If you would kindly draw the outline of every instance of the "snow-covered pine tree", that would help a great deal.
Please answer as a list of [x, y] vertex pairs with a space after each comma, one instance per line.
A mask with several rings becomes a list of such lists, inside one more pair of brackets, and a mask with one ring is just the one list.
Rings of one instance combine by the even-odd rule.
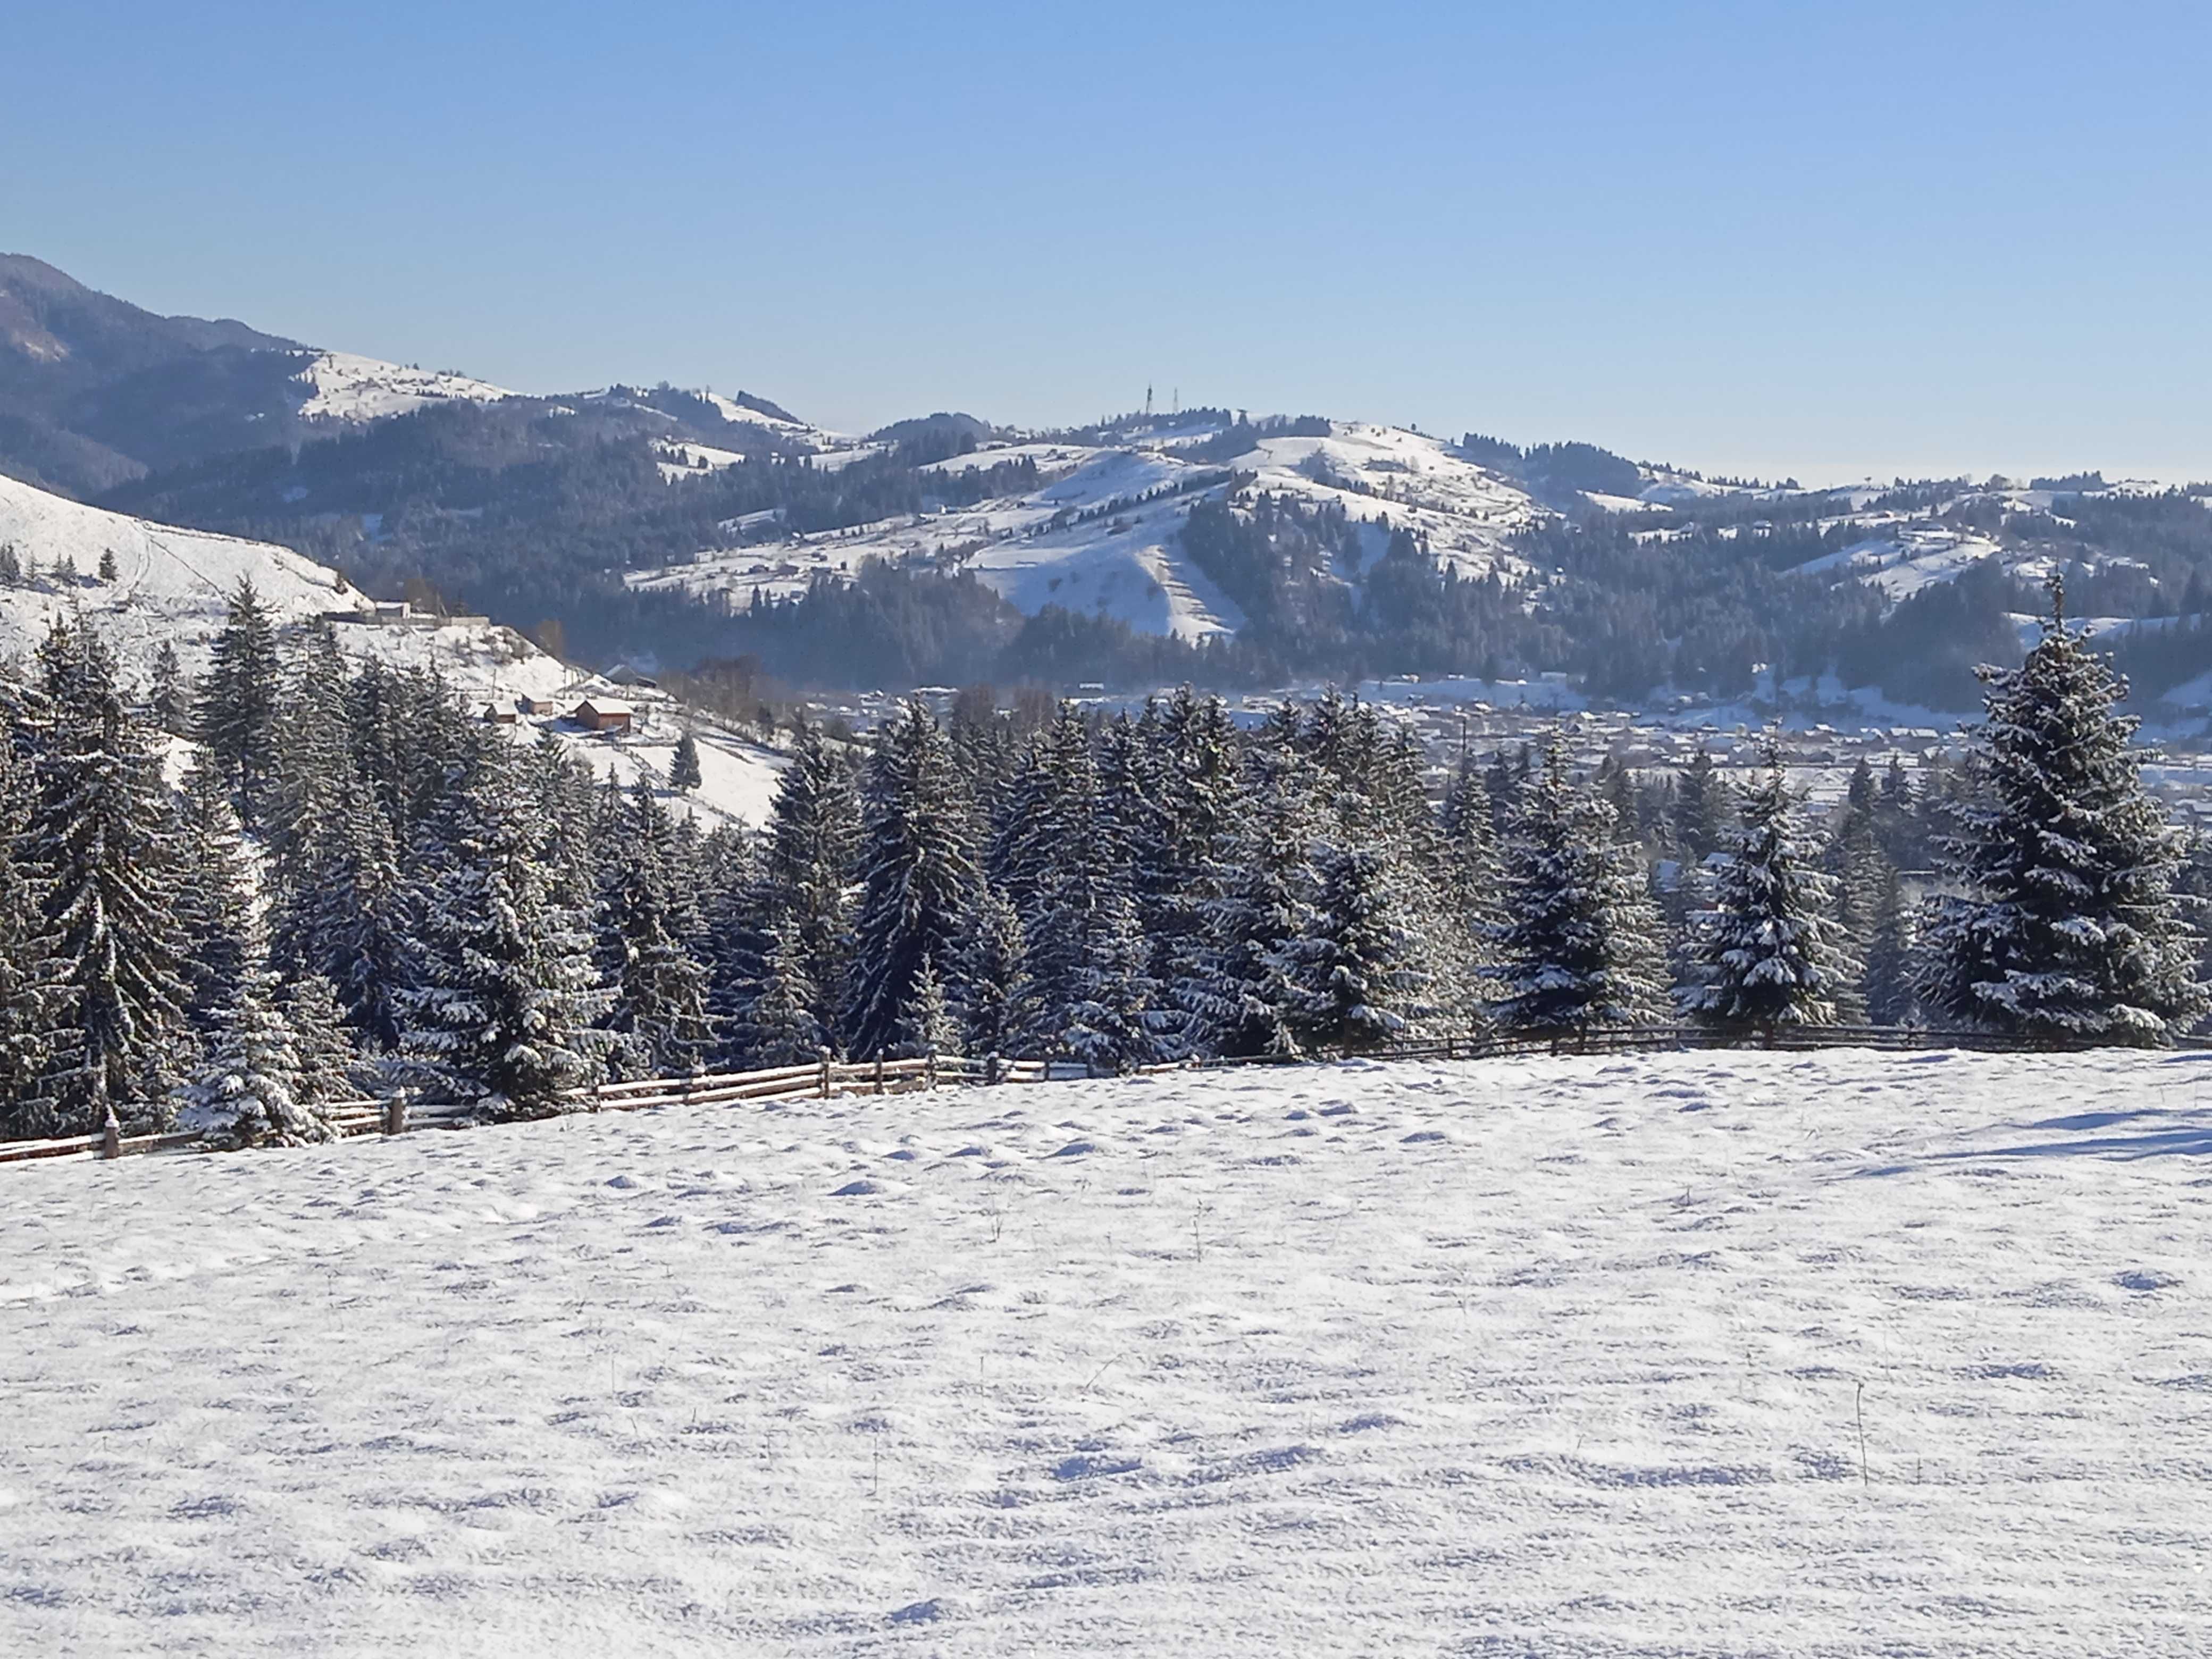
[[1620, 843], [1617, 822], [1608, 805], [1577, 790], [1569, 779], [1563, 741], [1555, 735], [1547, 747], [1542, 768], [1528, 784], [1505, 853], [1505, 921], [1500, 931], [1498, 976], [1503, 994], [1494, 1011], [1500, 1024], [1516, 1030], [1563, 1033], [1608, 1025], [1653, 1023], [1664, 1010], [1663, 963], [1657, 923], [1633, 848]]
[[191, 734], [191, 700], [185, 682], [181, 663], [173, 641], [164, 639], [158, 648], [151, 671], [148, 696], [148, 716], [156, 730], [173, 736], [185, 737]]
[[170, 902], [181, 931], [187, 1016], [204, 1040], [226, 1026], [229, 1006], [250, 964], [252, 915], [246, 851], [228, 793], [213, 765], [204, 757], [187, 770], [176, 805]]
[[987, 872], [993, 884], [1014, 907], [1026, 932], [1033, 934], [1054, 898], [1063, 858], [1080, 837], [1091, 835], [1098, 781], [1090, 733], [1074, 705], [1063, 702], [1051, 721], [1031, 737], [1011, 783], [989, 853]]
[[1420, 945], [1401, 922], [1386, 856], [1372, 846], [1323, 845], [1316, 854], [1316, 884], [1297, 933], [1279, 947], [1276, 963], [1285, 988], [1285, 1018], [1302, 1047], [1358, 1052], [1397, 1040], [1426, 1012], [1427, 976], [1419, 964]]
[[964, 1052], [977, 1055], [998, 1054], [1012, 1058], [1035, 1023], [1034, 1000], [1024, 965], [1025, 953], [1020, 920], [1003, 895], [986, 882], [980, 885], [953, 956], [953, 970], [949, 977], [952, 1001], [961, 1021]]
[[1944, 846], [1948, 870], [1964, 890], [1938, 905], [1921, 987], [1924, 1006], [1950, 1019], [2055, 1042], [2159, 1044], [2197, 1023], [2212, 1000], [2197, 973], [2196, 938], [2183, 920], [2172, 885], [2183, 855], [2179, 840], [2140, 779], [2143, 753], [2130, 746], [2137, 720], [2115, 712], [2127, 690], [2109, 664], [2065, 624], [2063, 585], [2053, 578], [2051, 622], [2018, 671], [1985, 670], [1987, 715], [1973, 742], [1979, 793], [1959, 812], [1959, 830]]
[[944, 980], [939, 975], [934, 962], [926, 956], [915, 978], [913, 990], [900, 1018], [893, 1057], [958, 1057], [962, 1052], [961, 1024], [948, 998]]
[[371, 1050], [391, 1051], [402, 1037], [398, 996], [412, 981], [416, 957], [415, 915], [383, 808], [363, 779], [348, 775], [328, 811], [303, 820], [295, 867], [276, 884], [270, 921], [272, 961], [284, 979], [319, 974], [331, 983], [348, 1023]]
[[698, 745], [695, 733], [687, 726], [680, 734], [671, 763], [670, 781], [672, 789], [679, 793], [686, 793], [698, 788], [703, 781]]
[[853, 968], [847, 988], [845, 1029], [853, 1054], [870, 1057], [895, 1045], [915, 1000], [924, 964], [951, 957], [980, 879], [965, 831], [970, 817], [961, 792], [962, 779], [948, 740], [926, 703], [911, 701], [882, 731], [868, 770], [860, 872], [863, 890], [854, 921]]
[[1070, 945], [1057, 960], [1060, 970], [1054, 977], [1061, 993], [1050, 1008], [1057, 1048], [1098, 1071], [1113, 1072], [1156, 1060], [1162, 1052], [1152, 1018], [1156, 987], [1147, 970], [1147, 951], [1133, 902], [1116, 885], [1095, 889], [1088, 909], [1079, 913], [1070, 905], [1047, 912], [1046, 927], [1064, 929]]
[[44, 872], [22, 854], [34, 783], [28, 765], [17, 756], [11, 733], [0, 733], [0, 1139], [55, 1136], [61, 1129], [48, 1078], [58, 1030], [68, 1019], [70, 996], [46, 914]]
[[1893, 1026], [1911, 1024], [1917, 1013], [1912, 981], [1914, 958], [1913, 915], [1905, 900], [1902, 878], [1895, 867], [1885, 866], [1881, 884], [1875, 895], [1862, 981], [1862, 994], [1867, 1019], [1877, 1025]]
[[344, 1012], [328, 978], [311, 972], [291, 981], [284, 988], [279, 1003], [291, 1033], [292, 1048], [299, 1072], [295, 1097], [301, 1107], [313, 1112], [361, 1097], [356, 1074], [361, 1058], [344, 1023]]
[[25, 854], [47, 875], [44, 915], [70, 997], [68, 1022], [57, 1034], [52, 1083], [64, 1132], [96, 1132], [112, 1110], [126, 1128], [156, 1127], [165, 1120], [175, 1067], [188, 1046], [181, 933], [171, 901], [176, 852], [162, 765], [122, 708], [112, 657], [104, 641], [82, 625], [57, 621], [38, 649], [39, 665], [48, 716], [35, 765], [36, 796], [24, 837]]
[[271, 878], [278, 885], [296, 868], [295, 855], [310, 824], [337, 810], [339, 794], [356, 770], [347, 715], [348, 668], [331, 626], [326, 623], [311, 629], [285, 668], [281, 701], [273, 723], [274, 766], [262, 830]]
[[793, 939], [817, 999], [811, 1011], [825, 1035], [836, 1031], [839, 1012], [837, 1002], [853, 945], [847, 887], [859, 842], [861, 818], [851, 769], [842, 750], [832, 746], [815, 726], [801, 726], [797, 730], [791, 759], [781, 774], [761, 848], [761, 915], [795, 931]]
[[1716, 907], [1697, 920], [1689, 950], [1693, 977], [1675, 993], [1681, 1012], [1713, 1026], [1771, 1033], [1779, 1026], [1832, 1023], [1838, 987], [1854, 979], [1857, 964], [1850, 959], [1832, 913], [1836, 882], [1820, 871], [1799, 821], [1796, 801], [1789, 787], [1778, 741], [1769, 739], [1764, 779], [1746, 796], [1728, 861], [1717, 872]]
[[1316, 799], [1318, 775], [1293, 745], [1255, 745], [1247, 760], [1247, 781], [1236, 826], [1224, 843], [1224, 892], [1207, 907], [1205, 945], [1175, 986], [1176, 998], [1190, 1016], [1200, 1051], [1224, 1058], [1296, 1053], [1296, 1044], [1285, 1015], [1291, 993], [1281, 968], [1281, 951], [1301, 929], [1304, 898], [1313, 881], [1311, 848], [1322, 810]]
[[200, 684], [196, 708], [197, 732], [232, 795], [240, 821], [250, 828], [259, 824], [276, 770], [276, 724], [281, 672], [274, 621], [250, 580], [242, 580], [229, 597], [225, 623], [214, 641], [210, 668]]
[[604, 1068], [607, 1035], [592, 1028], [610, 998], [597, 988], [583, 918], [550, 904], [535, 823], [510, 768], [494, 758], [473, 788], [447, 800], [434, 830], [442, 863], [424, 889], [420, 911], [422, 962], [419, 982], [401, 994], [404, 1051], [416, 1071], [446, 1097], [472, 1104], [482, 1117], [495, 1121], [547, 1116], [588, 1109]]
[[1025, 953], [1024, 967], [1034, 994], [1034, 1023], [1016, 1046], [1036, 1053], [1069, 1053], [1094, 1066], [1109, 1071], [1158, 1059], [1165, 1048], [1156, 1016], [1158, 1000], [1135, 898], [1127, 840], [1104, 793], [1089, 732], [1079, 711], [1063, 703], [1054, 720], [1034, 738], [1013, 782], [992, 856], [994, 878], [1020, 916]]
[[[1234, 727], [1219, 697], [1198, 697], [1187, 685], [1178, 690], [1159, 712], [1151, 732], [1162, 832], [1159, 846], [1142, 854], [1139, 919], [1152, 948], [1151, 972], [1162, 986], [1170, 1007], [1181, 1006], [1171, 993], [1205, 947], [1209, 911], [1225, 890], [1222, 855], [1235, 825], [1242, 791], [1239, 750]], [[1196, 1036], [1185, 1025], [1174, 1033], [1173, 1050], [1188, 1053]]]
[[708, 975], [683, 939], [684, 925], [674, 895], [674, 825], [641, 780], [615, 817], [612, 842], [601, 854], [607, 877], [599, 897], [602, 977], [614, 994], [603, 1024], [621, 1039], [614, 1049], [621, 1071], [633, 1076], [670, 1075], [701, 1068], [714, 1042], [707, 1010]]
[[1675, 782], [1673, 842], [1685, 865], [1700, 864], [1713, 852], [1725, 849], [1734, 811], [1732, 792], [1726, 780], [1719, 775], [1711, 754], [1701, 747], [1689, 765], [1681, 770]]
[[[1832, 816], [1822, 856], [1823, 866], [1833, 883], [1832, 911], [1838, 941], [1845, 955], [1863, 965], [1871, 945], [1875, 914], [1887, 868], [1880, 847], [1875, 817], [1879, 789], [1870, 768], [1863, 759], [1854, 769], [1845, 799]], [[1863, 973], [1844, 972], [1832, 995], [1835, 1021], [1844, 1024], [1859, 1024], [1868, 1018]]]
[[1501, 916], [1499, 903], [1501, 873], [1490, 802], [1482, 770], [1469, 755], [1464, 756], [1443, 799], [1440, 814], [1443, 864], [1449, 915], [1456, 926], [1462, 952], [1469, 969], [1465, 1000], [1487, 1002], [1484, 984], [1491, 944]]
[[240, 978], [207, 1057], [191, 1082], [179, 1091], [178, 1125], [224, 1146], [306, 1145], [335, 1139], [336, 1132], [319, 1109], [301, 1099], [302, 1071], [289, 1022], [277, 1000], [275, 976], [266, 966], [256, 964]]
[[826, 1044], [826, 1034], [814, 1011], [822, 999], [809, 976], [799, 925], [792, 920], [767, 922], [753, 973], [732, 987], [725, 1052], [732, 1066], [743, 1069], [767, 1069], [815, 1061]]

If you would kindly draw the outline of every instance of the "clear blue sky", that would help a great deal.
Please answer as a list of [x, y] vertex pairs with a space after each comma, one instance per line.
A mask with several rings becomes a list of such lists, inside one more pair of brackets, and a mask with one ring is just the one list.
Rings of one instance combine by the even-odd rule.
[[2212, 17], [2202, 5], [1480, 3], [749, 3], [125, 4], [12, 7], [0, 44], [0, 248], [40, 255], [94, 285], [160, 310], [234, 315], [313, 343], [471, 372], [529, 392], [657, 380], [756, 391], [846, 428], [946, 406], [1031, 425], [1085, 418], [1159, 396], [1540, 438], [1583, 436], [1650, 459], [1803, 477], [2069, 467], [2212, 477]]

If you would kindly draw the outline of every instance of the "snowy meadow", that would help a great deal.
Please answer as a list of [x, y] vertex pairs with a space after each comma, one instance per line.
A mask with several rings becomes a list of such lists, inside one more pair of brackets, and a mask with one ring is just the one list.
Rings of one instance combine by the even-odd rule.
[[2113, 1052], [2055, 1058], [1843, 1051], [1311, 1067], [600, 1116], [330, 1146], [0, 1171], [0, 1374], [14, 1411], [0, 1454], [0, 1651], [18, 1652], [820, 1653], [2185, 1654], [2212, 1650], [2212, 1319], [2203, 1301], [2212, 1114], [2207, 1056]]

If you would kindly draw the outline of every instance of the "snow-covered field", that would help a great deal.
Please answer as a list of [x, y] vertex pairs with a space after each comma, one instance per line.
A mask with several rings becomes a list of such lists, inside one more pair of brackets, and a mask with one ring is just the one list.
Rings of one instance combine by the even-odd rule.
[[0, 1651], [274, 1653], [2179, 1655], [2212, 1651], [2212, 1344], [2204, 1242], [2212, 1227], [2212, 1070], [2202, 1056], [1986, 1057], [1834, 1052], [1298, 1069], [647, 1114], [295, 1152], [7, 1170], [0, 1223]]
[[[328, 614], [356, 614], [367, 601], [337, 573], [283, 547], [156, 524], [88, 506], [0, 477], [0, 544], [13, 547], [27, 578], [21, 586], [0, 586], [0, 658], [30, 654], [56, 621], [82, 617], [114, 646], [126, 681], [143, 684], [162, 643], [173, 645], [186, 675], [204, 672], [237, 583], [249, 579], [278, 623], [299, 624]], [[564, 709], [591, 696], [637, 703], [641, 729], [621, 742], [587, 734], [560, 720], [517, 724], [516, 739], [531, 742], [548, 725], [599, 771], [665, 786], [682, 713], [661, 693], [621, 687], [550, 657], [514, 630], [477, 620], [405, 627], [349, 623], [337, 628], [339, 645], [350, 656], [437, 672], [468, 706], [511, 705], [518, 696], [549, 700]], [[678, 810], [696, 809], [708, 828], [725, 819], [763, 823], [784, 761], [781, 756], [710, 727], [701, 730], [702, 784]], [[115, 580], [98, 578], [104, 553], [114, 554]]]
[[299, 414], [309, 421], [364, 422], [412, 412], [429, 405], [457, 401], [495, 402], [515, 395], [506, 389], [456, 373], [422, 370], [349, 353], [325, 351], [316, 354], [296, 377], [309, 392]]

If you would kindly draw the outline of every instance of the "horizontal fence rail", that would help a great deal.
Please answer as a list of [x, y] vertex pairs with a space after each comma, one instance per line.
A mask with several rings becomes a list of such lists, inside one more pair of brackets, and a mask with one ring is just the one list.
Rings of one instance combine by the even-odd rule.
[[[598, 1086], [590, 1111], [602, 1112], [913, 1092], [945, 1086], [976, 1087], [1076, 1079], [1103, 1075], [1158, 1075], [1254, 1066], [1302, 1064], [1356, 1058], [1382, 1060], [1462, 1060], [1751, 1048], [1794, 1051], [1853, 1047], [1896, 1051], [1947, 1049], [2016, 1053], [2063, 1052], [2067, 1045], [1996, 1033], [1894, 1027], [1784, 1025], [1756, 1031], [1701, 1025], [1620, 1025], [1547, 1032], [1474, 1035], [1391, 1043], [1358, 1050], [1188, 1060], [1103, 1073], [1082, 1060], [973, 1058], [933, 1055], [842, 1062], [832, 1058], [775, 1068], [614, 1081]], [[339, 1139], [470, 1127], [480, 1121], [476, 1108], [465, 1103], [425, 1102], [403, 1095], [325, 1104], [320, 1114]], [[0, 1164], [216, 1150], [203, 1134], [186, 1131], [125, 1136], [112, 1120], [103, 1133], [47, 1139], [0, 1140]], [[2212, 1048], [2212, 1039], [2181, 1038], [2173, 1048]]]

